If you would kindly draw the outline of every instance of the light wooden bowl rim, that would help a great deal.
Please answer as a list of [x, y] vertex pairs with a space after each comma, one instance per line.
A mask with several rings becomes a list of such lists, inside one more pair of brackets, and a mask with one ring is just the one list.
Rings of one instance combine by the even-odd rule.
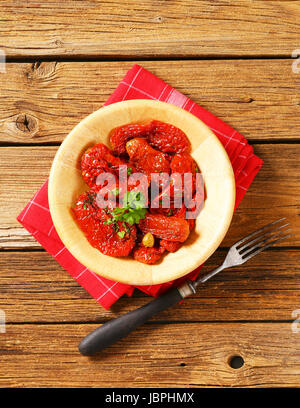
[[[184, 276], [199, 266], [217, 249], [224, 237], [229, 227], [233, 215], [235, 200], [235, 181], [231, 163], [223, 146], [213, 132], [200, 120], [190, 113], [178, 107], [163, 102], [139, 99], [120, 102], [104, 107], [91, 114], [84, 119], [69, 133], [56, 153], [50, 173], [48, 193], [50, 211], [54, 225], [61, 240], [73, 256], [85, 267], [97, 274], [111, 280], [134, 285], [150, 285], [163, 283]], [[182, 129], [190, 139], [192, 146], [192, 155], [197, 162], [203, 175], [207, 194], [205, 205], [197, 219], [195, 229], [184, 245], [177, 252], [166, 254], [160, 263], [153, 265], [146, 265], [138, 262], [131, 258], [116, 258], [104, 255], [89, 244], [84, 235], [75, 222], [70, 209], [74, 204], [77, 195], [88, 189], [81, 177], [79, 167], [79, 160], [81, 155], [87, 147], [100, 142], [109, 145], [108, 134], [110, 130], [120, 125], [140, 121], [147, 119], [155, 119], [170, 123]]]

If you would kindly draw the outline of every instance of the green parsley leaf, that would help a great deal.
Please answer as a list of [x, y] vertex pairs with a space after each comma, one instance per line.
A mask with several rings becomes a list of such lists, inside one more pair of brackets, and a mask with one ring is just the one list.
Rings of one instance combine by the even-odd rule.
[[111, 193], [116, 196], [119, 194], [120, 190], [119, 188], [114, 188], [116, 189], [111, 190]]
[[125, 222], [130, 225], [138, 224], [140, 220], [144, 218], [146, 213], [145, 203], [145, 199], [143, 194], [139, 191], [127, 191], [123, 199], [123, 207], [118, 207], [111, 211], [112, 218], [112, 222], [116, 223], [119, 221]]
[[128, 167], [127, 172], [128, 175], [131, 175], [133, 171], [134, 170], [130, 167]]
[[108, 219], [105, 221], [103, 222], [105, 223], [109, 225], [109, 224], [113, 224], [113, 220], [109, 218], [110, 219]]
[[122, 231], [117, 232], [117, 234], [120, 238], [124, 238], [125, 234], [125, 231], [124, 230]]

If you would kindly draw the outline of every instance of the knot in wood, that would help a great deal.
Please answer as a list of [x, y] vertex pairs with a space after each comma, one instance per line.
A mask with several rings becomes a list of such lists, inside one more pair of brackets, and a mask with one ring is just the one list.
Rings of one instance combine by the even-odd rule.
[[250, 103], [254, 102], [254, 99], [250, 97], [245, 97], [243, 100], [244, 103]]
[[57, 62], [41, 62], [37, 61], [31, 65], [30, 71], [26, 73], [27, 77], [30, 81], [34, 81], [43, 82], [55, 78], [56, 74], [57, 64]]
[[165, 19], [161, 16], [158, 16], [154, 17], [152, 21], [156, 23], [162, 23], [164, 20]]
[[37, 119], [32, 116], [28, 114], [21, 114], [17, 116], [16, 123], [17, 128], [21, 131], [25, 133], [32, 133], [36, 131], [38, 126], [37, 121]]

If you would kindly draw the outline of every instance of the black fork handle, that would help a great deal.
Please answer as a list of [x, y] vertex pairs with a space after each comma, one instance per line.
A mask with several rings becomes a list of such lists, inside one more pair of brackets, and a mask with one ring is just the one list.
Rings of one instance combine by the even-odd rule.
[[172, 288], [164, 294], [145, 305], [124, 315], [105, 323], [96, 329], [83, 339], [79, 345], [79, 349], [80, 353], [86, 356], [91, 356], [116, 342], [122, 338], [126, 337], [129, 333], [147, 321], [154, 315], [178, 303], [184, 298], [190, 294], [195, 292], [190, 282], [187, 282], [179, 288]]

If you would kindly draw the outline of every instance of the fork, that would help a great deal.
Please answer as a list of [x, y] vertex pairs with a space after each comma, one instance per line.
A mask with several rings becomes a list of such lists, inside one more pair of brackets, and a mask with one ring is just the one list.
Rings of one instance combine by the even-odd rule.
[[250, 234], [234, 244], [229, 250], [223, 264], [214, 270], [203, 276], [198, 277], [195, 281], [188, 280], [180, 286], [170, 289], [164, 294], [145, 305], [120, 317], [107, 322], [92, 332], [82, 340], [79, 346], [80, 353], [84, 355], [92, 355], [116, 342], [144, 323], [154, 315], [178, 303], [186, 297], [195, 293], [198, 286], [219, 273], [222, 270], [245, 263], [251, 258], [270, 247], [293, 235], [288, 233], [292, 230], [288, 228], [289, 224], [284, 217], [273, 222]]

